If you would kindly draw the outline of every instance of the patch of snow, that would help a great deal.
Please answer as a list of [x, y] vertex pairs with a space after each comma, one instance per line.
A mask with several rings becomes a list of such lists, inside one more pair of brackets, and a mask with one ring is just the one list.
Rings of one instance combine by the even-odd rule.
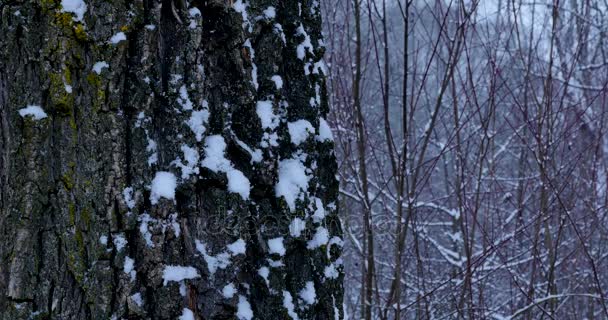
[[193, 104], [190, 99], [185, 85], [182, 85], [179, 90], [179, 96], [177, 100], [178, 104], [184, 109], [182, 110], [192, 110], [193, 108]]
[[264, 16], [268, 19], [274, 19], [276, 16], [276, 10], [273, 6], [269, 6], [268, 8], [263, 11]]
[[310, 134], [315, 134], [315, 129], [309, 121], [301, 119], [294, 122], [288, 122], [288, 130], [291, 138], [291, 142], [296, 146], [307, 140]]
[[214, 274], [218, 269], [225, 269], [231, 263], [230, 259], [231, 255], [228, 253], [224, 252], [214, 256], [208, 253], [207, 249], [205, 244], [198, 240], [195, 240], [196, 249], [202, 254], [204, 259], [207, 264], [208, 269], [211, 274]]
[[126, 35], [123, 33], [125, 32], [119, 32], [117, 33], [111, 37], [109, 41], [113, 44], [117, 44], [122, 41], [127, 40]]
[[282, 237], [279, 237], [268, 240], [269, 253], [273, 254], [275, 253], [281, 255], [279, 256], [284, 256], [286, 252], [286, 250], [283, 243], [284, 238]]
[[41, 107], [36, 105], [29, 105], [25, 108], [23, 108], [18, 111], [21, 117], [25, 118], [27, 116], [32, 116], [34, 121], [35, 120], [39, 120], [43, 119], [47, 117], [47, 115]]
[[308, 188], [308, 183], [310, 178], [306, 173], [306, 167], [297, 159], [288, 159], [284, 160], [281, 160], [279, 164], [279, 180], [275, 187], [275, 192], [277, 197], [284, 197], [292, 213], [295, 209], [295, 201], [299, 198], [302, 191], [306, 191]]
[[303, 289], [299, 292], [299, 296], [306, 304], [311, 305], [315, 303], [316, 299], [316, 292], [314, 287], [314, 283], [312, 281], [308, 281]]
[[279, 125], [279, 121], [278, 117], [274, 114], [273, 110], [272, 101], [258, 101], [256, 104], [256, 112], [261, 121], [262, 128], [267, 129], [275, 129]]
[[275, 23], [273, 29], [274, 33], [279, 35], [284, 45], [285, 43], [286, 45], [286, 37], [283, 31], [282, 25], [278, 23]]
[[230, 283], [223, 287], [222, 292], [223, 297], [227, 299], [233, 298], [235, 293], [236, 293], [236, 289], [233, 283]]
[[274, 83], [277, 90], [278, 90], [282, 89], [283, 85], [283, 81], [281, 76], [277, 75], [273, 75], [271, 78], [271, 79]]
[[337, 279], [339, 275], [339, 273], [334, 264], [332, 263], [324, 268], [324, 275], [326, 278], [333, 279]]
[[190, 29], [194, 29], [197, 27], [197, 23], [195, 19], [198, 15], [200, 18], [201, 14], [201, 13], [199, 9], [195, 7], [188, 9], [189, 15], [191, 17], [189, 27]]
[[64, 12], [72, 13], [76, 16], [72, 19], [75, 21], [82, 21], [87, 10], [87, 6], [85, 2], [82, 0], [62, 0], [61, 3], [61, 7], [62, 7], [61, 11]]
[[124, 273], [130, 275], [131, 281], [134, 281], [136, 277], [136, 272], [134, 269], [134, 260], [131, 258], [127, 256], [125, 256], [124, 266], [123, 269]]
[[268, 281], [269, 273], [269, 268], [264, 266], [265, 267], [261, 267], [258, 271], [258, 274], [264, 279], [268, 287], [269, 285], [269, 279]]
[[302, 231], [306, 229], [306, 222], [299, 218], [294, 218], [290, 224], [289, 226], [290, 234], [290, 235], [294, 237], [298, 237], [300, 236]]
[[300, 24], [300, 25], [296, 30], [296, 35], [300, 35], [304, 36], [304, 40], [298, 45], [296, 50], [298, 59], [303, 60], [304, 60], [306, 53], [307, 49], [312, 55], [313, 51], [313, 48], [312, 43], [310, 37], [306, 32], [302, 24]]
[[245, 296], [239, 295], [239, 301], [237, 307], [237, 311], [236, 315], [239, 320], [249, 320], [253, 319], [253, 312], [251, 308], [251, 306], [247, 300]]
[[266, 260], [269, 264], [270, 267], [277, 268], [285, 266], [281, 259], [276, 261], [272, 259], [266, 259]]
[[320, 118], [319, 121], [319, 133], [316, 137], [316, 140], [321, 142], [328, 141], [334, 141], [332, 132], [330, 127], [327, 122], [324, 118]]
[[179, 318], [178, 320], [195, 320], [194, 314], [191, 310], [187, 308], [183, 308], [182, 314]]
[[66, 84], [65, 83], [64, 88], [67, 93], [72, 93], [73, 91], [73, 87], [70, 85]]
[[233, 255], [244, 254], [246, 253], [246, 244], [244, 240], [242, 239], [238, 239], [233, 243], [228, 245], [227, 247], [228, 249]]
[[200, 276], [196, 269], [192, 267], [188, 266], [167, 265], [164, 269], [163, 274], [163, 285], [167, 285], [167, 283], [172, 281], [176, 282], [180, 282], [186, 279], [192, 279], [199, 278]]
[[[149, 138], [147, 138], [148, 146], [147, 144], [146, 150], [147, 152], [151, 152], [151, 154], [148, 159], [148, 165], [151, 165], [156, 163], [158, 159], [157, 149], [157, 145], [155, 141]], [[146, 133], [147, 135], [147, 130]]]
[[199, 172], [198, 164], [200, 159], [200, 156], [197, 150], [188, 146], [184, 144], [180, 148], [183, 153], [186, 164], [184, 164], [180, 158], [176, 159], [177, 160], [172, 161], [172, 164], [180, 168], [182, 173], [181, 178], [183, 179], [187, 179], [193, 174], [198, 174]]
[[172, 200], [175, 198], [175, 190], [177, 186], [177, 181], [175, 176], [173, 173], [162, 171], [156, 173], [155, 177], [152, 182], [150, 200], [152, 205], [157, 204], [160, 198], [164, 198]]
[[223, 137], [219, 135], [214, 135], [206, 137], [205, 141], [205, 159], [201, 162], [202, 166], [207, 168], [214, 172], [225, 172], [228, 180], [228, 191], [239, 194], [246, 201], [249, 197], [251, 186], [249, 181], [242, 172], [234, 168], [230, 161], [224, 157], [225, 150], [227, 145], [226, 144]]
[[133, 189], [132, 187], [128, 187], [123, 190], [123, 198], [125, 203], [129, 209], [133, 209], [135, 207], [136, 203], [134, 199], [133, 198]]
[[228, 184], [227, 188], [229, 192], [235, 193], [239, 194], [244, 200], [250, 199], [249, 198], [251, 187], [250, 182], [240, 170], [232, 169], [227, 171]]
[[128, 243], [126, 239], [121, 235], [116, 235], [113, 239], [113, 243], [117, 250], [118, 251], [122, 251], [122, 250], [127, 244]]
[[207, 168], [216, 173], [221, 172], [225, 172], [229, 170], [231, 166], [230, 162], [224, 157], [224, 153], [227, 146], [223, 137], [219, 135], [214, 135], [206, 137], [205, 142], [205, 159], [201, 162], [202, 166]]
[[315, 234], [311, 240], [307, 242], [307, 248], [311, 250], [322, 246], [327, 244], [329, 241], [329, 233], [327, 229], [323, 227], [318, 227]]
[[182, 297], [185, 297], [186, 295], [186, 286], [184, 282], [185, 281], [181, 281], [180, 283], [179, 281], [179, 292]]
[[[177, 213], [172, 213], [174, 214], [169, 215], [171, 227], [173, 228], [175, 236], [178, 237], [180, 236], [181, 230], [180, 224], [178, 223], [177, 218], [178, 217]], [[163, 229], [163, 233], [165, 230], [166, 229]], [[162, 227], [165, 228], [165, 226]]]
[[139, 229], [148, 247], [153, 247], [155, 246], [152, 240], [152, 235], [149, 229], [148, 223], [154, 221], [149, 215], [149, 214], [145, 213], [138, 219], [142, 221], [141, 222]]
[[200, 142], [206, 130], [205, 124], [207, 124], [209, 117], [209, 110], [201, 110], [199, 111], [192, 111], [190, 118], [186, 122], [187, 124], [195, 135], [196, 141]]
[[103, 68], [108, 68], [109, 66], [107, 62], [105, 61], [98, 61], [93, 65], [92, 69], [95, 73], [100, 74], [102, 73]]
[[141, 295], [139, 292], [134, 294], [131, 297], [132, 301], [138, 306], [140, 307], [143, 306], [143, 300]]
[[321, 199], [317, 198], [315, 198], [315, 203], [316, 209], [313, 215], [312, 216], [313, 221], [316, 223], [320, 223], [325, 217], [326, 216], [325, 209], [323, 206]]
[[250, 54], [250, 58], [252, 65], [252, 69], [251, 73], [252, 79], [252, 83], [255, 89], [257, 90], [259, 86], [257, 78], [257, 67], [255, 63], [253, 62], [255, 58], [255, 51], [252, 46], [250, 39], [246, 39], [246, 40], [243, 45], [244, 47], [248, 48]]
[[108, 240], [107, 236], [103, 235], [104, 236], [100, 236], [99, 241], [102, 245], [107, 245], [107, 240]]
[[245, 150], [250, 154], [252, 163], [255, 162], [261, 162], [263, 158], [261, 149], [255, 149], [255, 151], [242, 141], [240, 140], [235, 136], [234, 137], [234, 138], [238, 145]]
[[299, 318], [297, 314], [294, 310], [295, 307], [293, 303], [293, 299], [291, 295], [288, 291], [283, 291], [283, 305], [287, 310], [289, 316], [294, 320], [299, 320]]

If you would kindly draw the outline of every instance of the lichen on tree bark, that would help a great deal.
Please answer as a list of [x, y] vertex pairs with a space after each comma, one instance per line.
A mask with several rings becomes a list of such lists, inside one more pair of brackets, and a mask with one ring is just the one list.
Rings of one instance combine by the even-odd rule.
[[[0, 319], [107, 319], [111, 318], [174, 319], [191, 310], [197, 319], [248, 318], [239, 301], [247, 301], [255, 319], [342, 319], [341, 230], [336, 208], [337, 188], [333, 143], [319, 134], [328, 106], [325, 90], [320, 16], [317, 1], [240, 0], [236, 1], [123, 1], [83, 0], [86, 7], [82, 20], [57, 0], [5, 1], [0, 4], [0, 191]], [[305, 171], [306, 189], [295, 189], [295, 203], [277, 194], [280, 163], [288, 159], [297, 162]], [[210, 136], [221, 137], [226, 144], [224, 165], [218, 171], [204, 165]], [[174, 196], [152, 197], [151, 183], [160, 171], [171, 173], [178, 180]], [[291, 142], [288, 123], [306, 119], [313, 127], [303, 143]], [[271, 103], [277, 126], [264, 127], [256, 111], [257, 102]], [[166, 272], [170, 266], [194, 267], [198, 276], [168, 282]], [[48, 116], [39, 120], [18, 112], [29, 105], [39, 105]], [[267, 241], [283, 236], [285, 254], [273, 253]], [[242, 194], [244, 179], [229, 181], [239, 172], [251, 184], [247, 195]], [[247, 247], [244, 253], [229, 249], [241, 238]], [[236, 291], [230, 298], [221, 290], [232, 282]], [[293, 298], [293, 311], [284, 302], [287, 293]], [[303, 231], [294, 230], [294, 221], [305, 224]], [[313, 283], [314, 295], [306, 291], [308, 282]]]

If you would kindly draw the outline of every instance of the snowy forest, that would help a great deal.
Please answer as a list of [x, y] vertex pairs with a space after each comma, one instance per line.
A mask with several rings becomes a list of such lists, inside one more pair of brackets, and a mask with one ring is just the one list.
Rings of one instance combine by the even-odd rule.
[[332, 127], [339, 164], [341, 218], [344, 222], [345, 310], [350, 319], [607, 319], [608, 253], [606, 126], [608, 70], [606, 28], [608, 24], [608, 2], [600, 0], [568, 0], [538, 1], [515, 0], [447, 1], [336, 0], [323, 2]]
[[593, 320], [608, 319], [608, 7], [608, 0], [0, 0], [0, 320], [94, 319], [265, 320], [402, 320]]

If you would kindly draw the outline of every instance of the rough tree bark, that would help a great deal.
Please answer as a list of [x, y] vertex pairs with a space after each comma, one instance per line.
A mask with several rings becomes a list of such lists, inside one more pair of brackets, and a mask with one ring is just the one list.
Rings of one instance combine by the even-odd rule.
[[[195, 319], [250, 319], [249, 306], [255, 319], [342, 319], [341, 230], [336, 208], [337, 186], [333, 146], [324, 117], [328, 111], [322, 61], [323, 49], [318, 1], [240, 0], [139, 0], [135, 1], [79, 0], [1, 1], [0, 10], [0, 319], [172, 319], [191, 316]], [[28, 115], [27, 106], [40, 106], [47, 117]], [[174, 195], [171, 179], [177, 180]]]

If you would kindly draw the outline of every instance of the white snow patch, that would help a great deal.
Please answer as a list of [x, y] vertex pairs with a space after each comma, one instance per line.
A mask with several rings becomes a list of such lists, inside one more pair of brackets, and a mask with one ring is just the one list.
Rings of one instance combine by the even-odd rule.
[[146, 242], [147, 247], [153, 247], [155, 246], [152, 240], [152, 235], [150, 231], [149, 230], [148, 223], [153, 221], [155, 220], [148, 215], [150, 214], [145, 213], [138, 219], [142, 221], [141, 222], [139, 229]]
[[290, 224], [289, 226], [290, 234], [290, 235], [294, 237], [298, 237], [300, 236], [302, 231], [306, 229], [306, 222], [299, 218], [294, 218]]
[[250, 154], [252, 163], [255, 162], [261, 162], [263, 159], [262, 151], [259, 149], [255, 149], [255, 151], [250, 147], [242, 141], [240, 140], [235, 136], [234, 137], [234, 138], [238, 145], [245, 150]]
[[297, 159], [288, 159], [284, 160], [281, 160], [279, 164], [279, 180], [275, 187], [275, 192], [277, 197], [283, 196], [292, 212], [295, 210], [295, 201], [299, 198], [302, 191], [306, 191], [308, 188], [308, 183], [310, 178], [306, 173], [306, 167]]
[[113, 44], [117, 44], [122, 41], [127, 40], [126, 35], [123, 33], [125, 32], [119, 32], [117, 33], [111, 37], [109, 41]]
[[62, 0], [61, 2], [62, 12], [67, 12], [72, 13], [76, 16], [72, 19], [75, 21], [82, 21], [87, 10], [87, 6], [85, 2], [82, 0]]
[[276, 16], [276, 10], [273, 6], [269, 6], [268, 8], [263, 11], [264, 16], [268, 19], [274, 19]]
[[286, 250], [283, 243], [284, 238], [282, 237], [279, 237], [268, 240], [269, 251], [271, 254], [275, 253], [281, 255], [279, 256], [284, 256], [286, 252]]
[[205, 159], [201, 162], [202, 166], [207, 168], [214, 172], [225, 172], [229, 170], [231, 166], [230, 162], [224, 156], [224, 152], [227, 146], [223, 137], [219, 135], [214, 135], [206, 137], [205, 142]]
[[249, 198], [251, 187], [250, 182], [240, 170], [232, 169], [227, 172], [228, 184], [227, 188], [229, 192], [235, 193], [239, 194], [244, 200], [250, 199]]
[[93, 65], [92, 69], [95, 73], [100, 74], [102, 73], [103, 68], [108, 68], [109, 66], [107, 62], [105, 61], [98, 61]]
[[252, 312], [251, 306], [245, 297], [241, 295], [239, 295], [239, 301], [237, 307], [237, 311], [236, 315], [239, 320], [249, 320], [253, 319], [253, 310]]
[[187, 179], [193, 174], [198, 174], [199, 172], [198, 164], [200, 159], [200, 156], [197, 150], [188, 146], [184, 144], [180, 148], [183, 153], [186, 164], [183, 163], [181, 159], [177, 159], [172, 162], [172, 164], [180, 168], [182, 173], [181, 178], [183, 179]]
[[244, 254], [246, 253], [246, 244], [244, 240], [242, 239], [238, 239], [233, 243], [228, 245], [227, 247], [228, 249], [233, 255]]
[[175, 198], [175, 190], [177, 186], [177, 181], [175, 176], [173, 173], [162, 171], [156, 173], [155, 177], [152, 182], [150, 200], [152, 205], [157, 204], [161, 197], [172, 200]]
[[196, 29], [197, 25], [196, 18], [198, 15], [199, 17], [202, 15], [199, 9], [195, 7], [188, 9], [189, 15], [191, 17], [189, 27], [191, 29]]
[[329, 233], [327, 229], [323, 227], [318, 227], [315, 234], [311, 240], [307, 242], [307, 248], [312, 250], [327, 244], [329, 241]]
[[253, 62], [255, 58], [255, 51], [252, 46], [250, 39], [246, 39], [246, 40], [243, 45], [244, 47], [248, 48], [248, 49], [250, 53], [250, 58], [252, 65], [252, 69], [251, 73], [252, 79], [252, 85], [253, 83], [255, 89], [257, 90], [259, 86], [257, 78], [257, 67], [255, 63]]
[[207, 264], [208, 269], [211, 274], [214, 274], [218, 269], [224, 269], [231, 263], [230, 259], [231, 255], [228, 253], [224, 252], [214, 256], [208, 253], [207, 249], [205, 244], [198, 240], [195, 240], [196, 249], [202, 254], [204, 259]]
[[304, 60], [306, 53], [307, 49], [312, 55], [313, 51], [313, 48], [310, 37], [306, 32], [302, 24], [300, 24], [300, 25], [296, 30], [296, 35], [302, 35], [304, 36], [304, 40], [297, 46], [297, 55], [298, 59], [303, 60]]
[[282, 89], [283, 85], [283, 81], [281, 76], [277, 75], [273, 75], [271, 78], [271, 79], [274, 83], [277, 90], [278, 90]]
[[326, 278], [333, 279], [337, 279], [339, 275], [339, 273], [334, 264], [332, 263], [324, 268], [324, 275]]
[[319, 133], [316, 137], [316, 140], [321, 142], [328, 141], [334, 141], [332, 132], [330, 127], [327, 122], [324, 118], [320, 118], [319, 123]]
[[130, 275], [131, 281], [134, 281], [136, 277], [136, 272], [134, 269], [134, 260], [131, 258], [127, 256], [125, 256], [125, 259], [123, 269], [124, 273]]
[[186, 122], [194, 134], [195, 134], [196, 140], [200, 142], [202, 139], [202, 137], [206, 130], [205, 124], [207, 124], [209, 117], [209, 110], [201, 110], [199, 111], [192, 111], [190, 118]]
[[23, 108], [18, 111], [21, 117], [25, 118], [27, 116], [32, 116], [34, 121], [35, 120], [39, 120], [43, 119], [47, 117], [47, 115], [41, 107], [36, 105], [29, 105], [25, 108]]
[[133, 198], [133, 189], [132, 187], [128, 187], [123, 190], [123, 198], [125, 203], [129, 209], [133, 209], [135, 207], [136, 203], [134, 199]]
[[256, 104], [256, 112], [261, 121], [262, 128], [267, 129], [274, 129], [279, 125], [279, 121], [278, 117], [274, 114], [273, 110], [272, 101], [258, 101]]
[[113, 239], [113, 243], [117, 250], [117, 251], [121, 251], [126, 245], [128, 243], [126, 239], [121, 235], [116, 235]]
[[320, 223], [325, 217], [326, 216], [325, 209], [323, 206], [321, 199], [317, 198], [315, 198], [315, 201], [316, 209], [313, 215], [312, 216], [314, 222], [316, 223]]
[[108, 240], [107, 236], [103, 235], [104, 236], [100, 236], [99, 241], [102, 245], [107, 245], [107, 240]]
[[155, 141], [149, 138], [147, 138], [148, 146], [147, 144], [146, 150], [147, 152], [151, 152], [151, 153], [148, 159], [148, 165], [151, 165], [156, 163], [158, 159], [157, 149], [157, 145]]
[[269, 273], [269, 268], [264, 266], [265, 267], [261, 267], [258, 271], [258, 274], [264, 279], [268, 287], [269, 285], [269, 279], [268, 281]]
[[193, 104], [190, 99], [185, 85], [182, 85], [179, 90], [179, 96], [177, 100], [178, 104], [185, 110], [192, 110], [193, 108]]
[[269, 264], [270, 267], [277, 268], [285, 266], [283, 265], [285, 264], [281, 261], [283, 260], [276, 260], [276, 261], [272, 259], [266, 259], [266, 260]]
[[311, 305], [315, 303], [316, 299], [316, 292], [314, 287], [314, 283], [312, 281], [308, 281], [303, 289], [299, 292], [299, 296], [306, 304]]
[[290, 134], [291, 140], [292, 143], [297, 146], [303, 142], [308, 138], [310, 134], [315, 134], [315, 129], [309, 121], [301, 119], [294, 122], [288, 122], [288, 130]]
[[230, 283], [223, 287], [222, 292], [223, 297], [227, 299], [233, 298], [235, 293], [236, 293], [236, 289], [233, 283]]
[[207, 168], [217, 173], [220, 172], [225, 172], [228, 180], [228, 191], [239, 194], [245, 201], [249, 198], [251, 186], [249, 181], [242, 172], [234, 168], [230, 161], [223, 156], [227, 145], [226, 144], [223, 137], [219, 135], [213, 135], [207, 137], [205, 140], [205, 159], [201, 162], [202, 166]]
[[181, 315], [178, 320], [195, 320], [194, 314], [191, 309], [185, 308], [184, 308]]
[[166, 265], [163, 274], [163, 285], [167, 285], [167, 283], [172, 281], [177, 282], [182, 281], [186, 279], [192, 279], [199, 278], [200, 276], [196, 269], [192, 267], [188, 266], [184, 266]]
[[138, 306], [140, 307], [143, 306], [143, 300], [141, 294], [142, 293], [137, 292], [131, 296], [132, 301]]
[[274, 33], [279, 35], [284, 45], [285, 43], [286, 45], [286, 37], [283, 31], [282, 25], [278, 23], [275, 23], [273, 27], [274, 27], [273, 29]]
[[288, 313], [289, 316], [294, 320], [299, 320], [299, 318], [297, 314], [294, 310], [293, 298], [292, 298], [291, 294], [287, 291], [283, 291], [283, 306], [287, 309]]

